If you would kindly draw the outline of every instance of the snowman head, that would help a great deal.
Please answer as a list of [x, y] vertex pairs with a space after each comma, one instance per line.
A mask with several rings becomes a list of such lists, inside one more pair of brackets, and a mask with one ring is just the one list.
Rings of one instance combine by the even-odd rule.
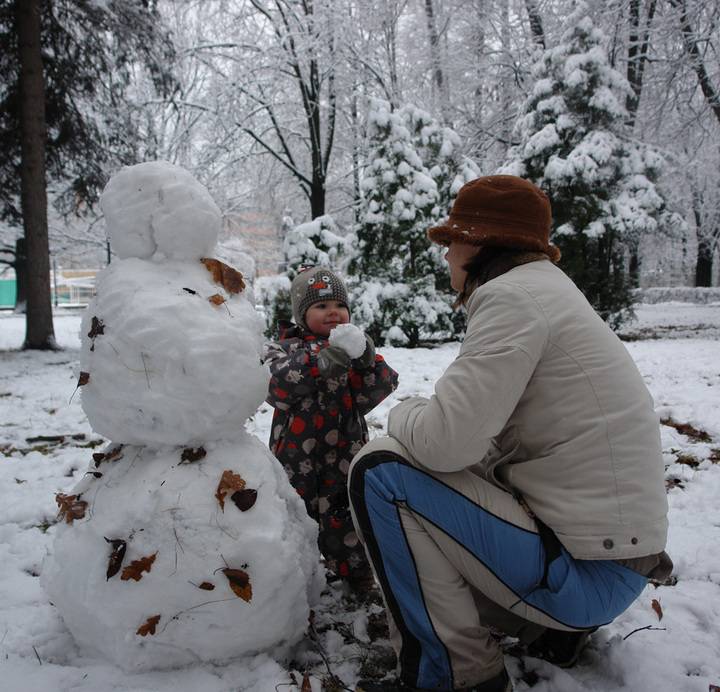
[[123, 168], [109, 180], [101, 196], [100, 204], [105, 216], [108, 238], [115, 253], [121, 258], [137, 257], [142, 259], [163, 258], [193, 260], [212, 254], [221, 226], [221, 213], [206, 188], [184, 169], [164, 161], [152, 161]]

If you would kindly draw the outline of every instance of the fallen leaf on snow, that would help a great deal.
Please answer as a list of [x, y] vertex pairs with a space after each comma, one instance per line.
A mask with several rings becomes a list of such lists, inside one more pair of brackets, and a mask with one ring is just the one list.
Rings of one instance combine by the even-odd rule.
[[233, 493], [244, 489], [246, 484], [240, 475], [234, 473], [230, 470], [225, 470], [222, 475], [215, 494], [222, 509], [224, 511], [225, 498], [228, 493]]
[[245, 283], [241, 273], [228, 265], [216, 259], [210, 258], [204, 258], [200, 260], [211, 273], [214, 282], [223, 286], [228, 293], [232, 294], [239, 293], [245, 289]]
[[653, 599], [651, 603], [651, 608], [655, 611], [657, 615], [659, 620], [662, 620], [663, 616], [663, 611], [661, 606], [658, 600], [657, 599]]
[[199, 460], [205, 457], [207, 453], [205, 449], [202, 446], [194, 449], [192, 448], [187, 448], [183, 449], [181, 456], [181, 462], [194, 462]]
[[84, 518], [88, 503], [80, 499], [82, 495], [66, 495], [58, 492], [55, 497], [59, 509], [58, 514], [58, 518], [65, 519], [66, 523], [72, 524], [74, 520]]
[[226, 302], [225, 298], [221, 295], [216, 293], [209, 297], [208, 301], [214, 305], [217, 306], [221, 305]]
[[142, 577], [142, 572], [151, 572], [151, 568], [156, 558], [157, 553], [132, 561], [128, 566], [124, 567], [121, 576], [121, 580], [128, 580], [132, 579], [138, 582]]
[[87, 336], [92, 339], [99, 335], [104, 335], [104, 323], [94, 315], [91, 320], [91, 328]]
[[198, 585], [198, 588], [209, 591], [215, 589], [215, 585], [209, 582], [205, 581]]
[[110, 539], [104, 537], [106, 541], [112, 545], [113, 549], [109, 558], [106, 576], [107, 581], [119, 571], [126, 552], [126, 541], [119, 539]]
[[154, 635], [156, 630], [156, 626], [161, 618], [160, 614], [149, 617], [144, 624], [139, 627], [136, 633], [137, 634], [144, 637], [149, 634]]
[[250, 602], [252, 597], [252, 587], [250, 583], [249, 576], [245, 571], [238, 569], [224, 568], [223, 571], [229, 582], [232, 590], [235, 594], [246, 602]]
[[121, 458], [122, 454], [121, 454], [123, 446], [119, 445], [108, 452], [104, 453], [99, 452], [93, 453], [92, 457], [95, 463], [96, 468], [103, 462], [113, 461]]
[[231, 495], [231, 499], [240, 510], [244, 512], [247, 511], [254, 506], [257, 498], [257, 490], [248, 488], [244, 488], [235, 492]]
[[80, 372], [77, 387], [80, 387], [85, 385], [89, 382], [90, 378], [90, 374], [87, 372]]

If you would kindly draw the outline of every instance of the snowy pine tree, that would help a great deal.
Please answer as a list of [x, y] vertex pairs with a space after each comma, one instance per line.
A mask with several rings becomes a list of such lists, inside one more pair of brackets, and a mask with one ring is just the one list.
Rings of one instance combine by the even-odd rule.
[[301, 267], [322, 265], [334, 269], [338, 269], [346, 253], [346, 238], [342, 236], [333, 218], [329, 215], [323, 215], [309, 222], [298, 225], [285, 233], [283, 243], [283, 250], [286, 262], [286, 269], [288, 276], [291, 280], [296, 276]]
[[451, 129], [440, 127], [428, 114], [410, 105], [393, 112], [385, 101], [373, 100], [368, 114], [369, 160], [362, 183], [365, 222], [356, 230], [357, 250], [348, 270], [357, 278], [351, 285], [351, 298], [354, 320], [378, 342], [414, 346], [421, 341], [455, 333], [458, 325], [452, 314], [448, 275], [439, 251], [427, 239], [427, 228], [447, 215], [452, 199], [461, 185], [476, 174], [475, 166], [459, 157], [459, 137]]
[[553, 212], [553, 240], [564, 254], [560, 264], [581, 289], [602, 317], [617, 325], [628, 314], [631, 304], [630, 281], [624, 265], [627, 249], [638, 242], [641, 235], [656, 233], [665, 211], [665, 204], [654, 183], [662, 163], [661, 157], [629, 137], [625, 121], [627, 115], [623, 103], [630, 88], [624, 77], [609, 65], [606, 49], [606, 37], [594, 24], [586, 3], [579, 0], [569, 17], [559, 45], [544, 51], [533, 69], [535, 84], [516, 127], [520, 143], [510, 150], [508, 162], [500, 171], [531, 179], [550, 195]]
[[286, 276], [282, 282], [274, 282], [270, 285], [275, 291], [264, 294], [264, 306], [267, 318], [266, 336], [273, 337], [278, 321], [292, 319], [292, 310], [290, 296], [290, 283], [303, 267], [323, 265], [333, 269], [341, 269], [347, 253], [347, 238], [341, 235], [333, 218], [329, 215], [324, 215], [313, 220], [296, 226], [290, 217], [283, 217], [283, 251], [285, 259]]

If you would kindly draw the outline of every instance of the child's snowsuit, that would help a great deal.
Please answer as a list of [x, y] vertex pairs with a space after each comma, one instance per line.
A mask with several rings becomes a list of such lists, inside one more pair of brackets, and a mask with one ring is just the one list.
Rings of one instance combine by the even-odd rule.
[[322, 379], [317, 366], [317, 353], [328, 344], [328, 339], [311, 334], [290, 323], [280, 335], [280, 340], [267, 345], [266, 358], [272, 375], [267, 400], [275, 409], [269, 445], [272, 451], [283, 465], [293, 486], [304, 499], [309, 515], [319, 522], [319, 544], [328, 568], [344, 579], [360, 578], [369, 573], [364, 551], [356, 535], [349, 511], [347, 484], [348, 467], [353, 457], [369, 439], [364, 415], [384, 399], [397, 387], [398, 375], [378, 354], [372, 366], [365, 370], [350, 368], [349, 372], [333, 379]]

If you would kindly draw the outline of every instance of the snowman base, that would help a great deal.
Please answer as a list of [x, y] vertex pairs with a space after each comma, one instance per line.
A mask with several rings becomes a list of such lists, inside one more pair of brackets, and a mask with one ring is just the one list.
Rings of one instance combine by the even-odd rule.
[[97, 653], [129, 671], [175, 668], [199, 662], [221, 663], [240, 657], [289, 647], [301, 639], [306, 630], [311, 606], [317, 601], [324, 582], [317, 546], [317, 526], [307, 515], [301, 499], [291, 487], [280, 464], [258, 440], [244, 432], [235, 440], [211, 443], [195, 449], [112, 446], [96, 456], [89, 472], [71, 493], [57, 497], [63, 520], [57, 527], [54, 549], [43, 570], [43, 585], [81, 649]]

